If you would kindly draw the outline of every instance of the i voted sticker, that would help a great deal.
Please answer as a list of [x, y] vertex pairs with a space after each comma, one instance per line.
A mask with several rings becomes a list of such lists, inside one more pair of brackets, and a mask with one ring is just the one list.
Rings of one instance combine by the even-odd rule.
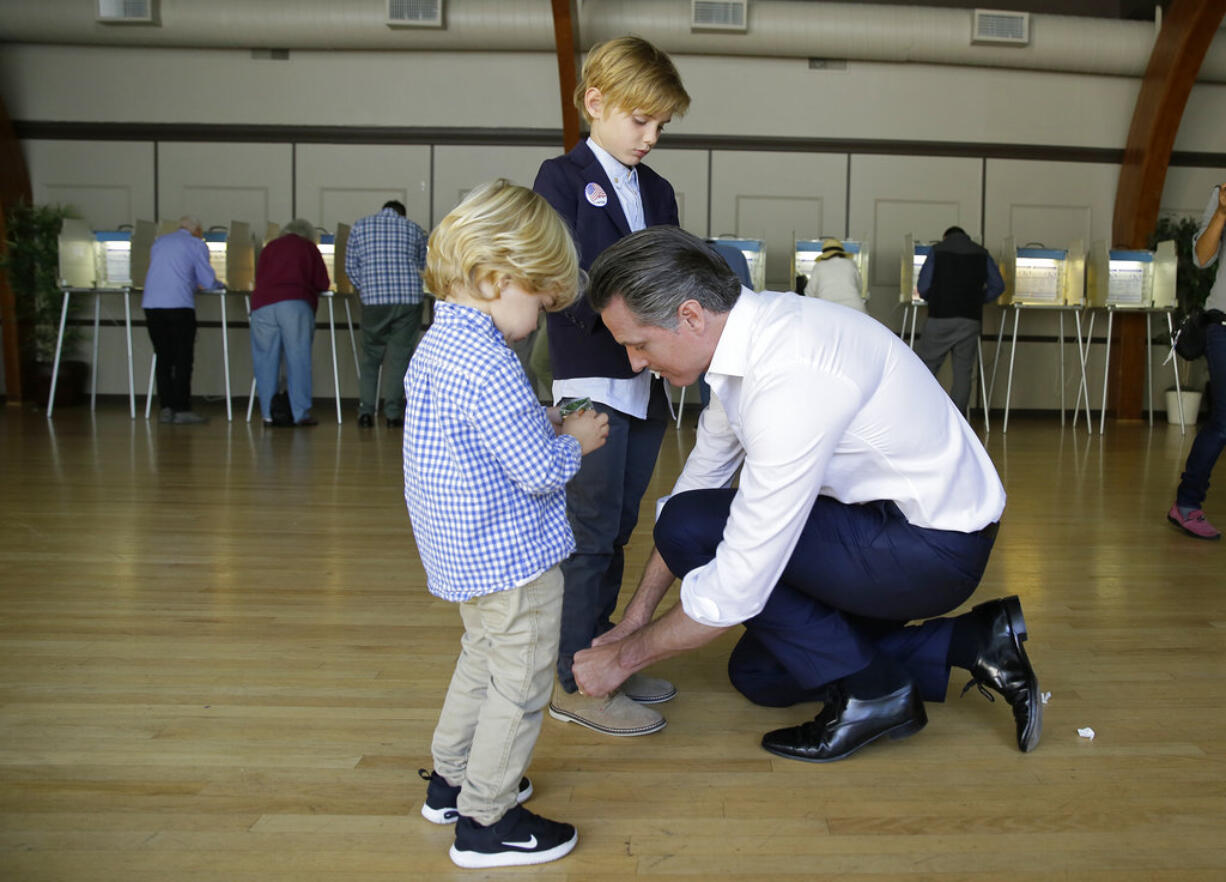
[[607, 194], [599, 184], [595, 182], [589, 182], [585, 188], [585, 196], [588, 202], [594, 206], [598, 207], [602, 207], [606, 205], [608, 201]]

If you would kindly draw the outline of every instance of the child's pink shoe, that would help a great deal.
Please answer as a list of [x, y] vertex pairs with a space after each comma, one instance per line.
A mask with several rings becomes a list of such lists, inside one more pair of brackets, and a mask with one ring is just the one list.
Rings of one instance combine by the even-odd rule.
[[1182, 515], [1177, 505], [1173, 505], [1167, 515], [1169, 520], [1190, 535], [1200, 539], [1215, 540], [1221, 538], [1221, 533], [1207, 520], [1203, 511], [1199, 509], [1190, 511], [1186, 517]]

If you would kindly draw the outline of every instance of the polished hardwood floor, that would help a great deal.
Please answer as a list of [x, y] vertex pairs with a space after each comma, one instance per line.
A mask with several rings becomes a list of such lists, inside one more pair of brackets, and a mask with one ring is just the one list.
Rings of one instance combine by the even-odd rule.
[[[126, 403], [58, 409], [52, 422], [34, 409], [0, 408], [0, 879], [147, 882], [526, 878], [611, 881], [631, 879], [1226, 880], [1226, 546], [1184, 538], [1163, 519], [1192, 436], [1167, 425], [1112, 424], [1100, 438], [1047, 418], [1012, 417], [1007, 436], [996, 425], [985, 441], [1010, 493], [1008, 510], [978, 599], [1020, 593], [1031, 633], [1029, 649], [1049, 698], [1042, 743], [1030, 756], [1017, 752], [1009, 708], [960, 691], [957, 675], [924, 732], [827, 766], [790, 762], [760, 750], [761, 732], [810, 717], [815, 707], [771, 710], [752, 707], [729, 687], [723, 668], [733, 636], [657, 667], [681, 689], [663, 733], [617, 740], [547, 718], [533, 762], [534, 810], [578, 825], [579, 847], [562, 862], [523, 870], [460, 871], [446, 857], [452, 833], [419, 817], [430, 736], [457, 651], [460, 624], [455, 608], [428, 595], [402, 500], [399, 438], [394, 431], [330, 425], [291, 431], [227, 421], [215, 404], [207, 427], [183, 427], [129, 420]], [[693, 437], [692, 424], [667, 435], [650, 498], [666, 492]], [[631, 544], [629, 572], [636, 573], [651, 539], [642, 525]], [[1226, 495], [1216, 490], [1208, 512], [1226, 524]]]

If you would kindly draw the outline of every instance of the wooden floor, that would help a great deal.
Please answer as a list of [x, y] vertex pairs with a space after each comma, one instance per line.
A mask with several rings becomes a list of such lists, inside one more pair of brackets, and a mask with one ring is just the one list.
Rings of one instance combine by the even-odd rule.
[[[33, 409], [0, 408], [0, 879], [146, 882], [479, 879], [487, 875], [455, 869], [446, 855], [453, 833], [419, 817], [430, 736], [458, 647], [459, 619], [453, 606], [428, 596], [402, 500], [399, 439], [394, 432], [330, 425], [287, 431], [227, 422], [218, 407], [204, 428], [130, 421], [125, 405], [58, 409], [52, 422]], [[1010, 493], [1008, 508], [987, 576], [974, 601], [1013, 592], [1022, 595], [1041, 684], [1051, 695], [1042, 743], [1031, 756], [1017, 752], [1009, 709], [973, 693], [929, 707], [930, 725], [914, 738], [874, 747], [843, 763], [812, 765], [773, 758], [758, 747], [762, 731], [806, 719], [816, 708], [755, 709], [731, 689], [723, 669], [734, 633], [699, 652], [658, 666], [680, 689], [662, 734], [616, 740], [547, 718], [532, 766], [534, 811], [577, 824], [581, 842], [570, 857], [545, 867], [491, 872], [489, 878], [612, 880], [683, 877], [707, 880], [846, 879], [1222, 880], [1226, 872], [1226, 546], [1179, 536], [1163, 519], [1191, 438], [1175, 427], [1109, 423], [1104, 437], [1014, 415], [1007, 436], [995, 429], [986, 442]], [[668, 434], [649, 499], [667, 490], [692, 439], [692, 427]], [[641, 527], [630, 548], [634, 575], [651, 540]], [[1208, 513], [1226, 523], [1226, 495], [1218, 488]]]

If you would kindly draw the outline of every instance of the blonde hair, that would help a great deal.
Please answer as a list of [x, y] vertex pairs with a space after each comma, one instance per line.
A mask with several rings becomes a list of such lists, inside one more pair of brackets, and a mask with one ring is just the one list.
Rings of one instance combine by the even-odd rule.
[[598, 44], [590, 50], [584, 62], [581, 76], [574, 95], [574, 103], [590, 124], [592, 119], [585, 106], [584, 97], [589, 88], [598, 88], [607, 105], [629, 112], [637, 110], [652, 116], [683, 115], [689, 107], [690, 98], [673, 63], [667, 54], [642, 38], [634, 36], [625, 36]]
[[502, 178], [476, 187], [434, 229], [428, 239], [425, 284], [441, 301], [450, 299], [460, 292], [481, 298], [480, 283], [488, 281], [496, 288], [504, 277], [531, 293], [551, 297], [546, 309], [556, 311], [572, 304], [578, 296], [581, 276], [577, 253], [568, 226], [541, 195]]

